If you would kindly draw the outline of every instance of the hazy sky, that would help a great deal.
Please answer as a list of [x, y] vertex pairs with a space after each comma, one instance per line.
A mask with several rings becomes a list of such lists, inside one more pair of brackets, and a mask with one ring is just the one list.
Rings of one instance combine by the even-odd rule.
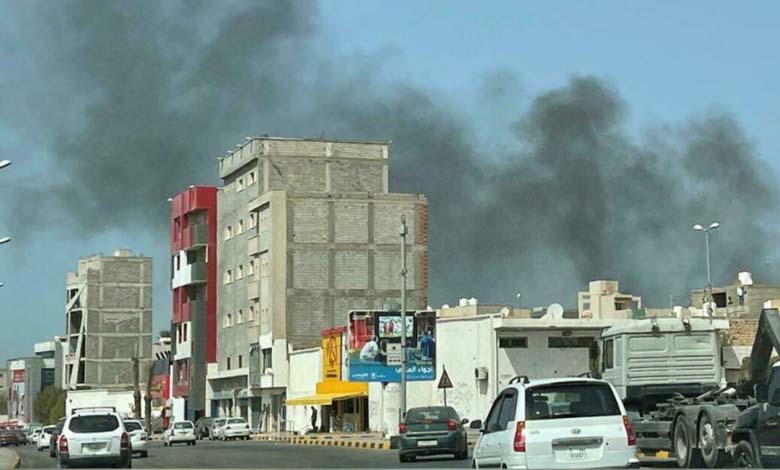
[[[646, 130], [675, 132], [695, 118], [711, 112], [726, 112], [738, 122], [755, 156], [768, 165], [768, 178], [777, 183], [780, 109], [780, 66], [775, 49], [780, 42], [778, 2], [637, 2], [399, 1], [331, 0], [305, 5], [313, 14], [296, 39], [305, 43], [308, 58], [323, 62], [323, 69], [290, 67], [283, 73], [339, 76], [334, 70], [348, 69], [357, 93], [375, 96], [370, 88], [385, 84], [422, 90], [437, 106], [437, 116], [451, 116], [484, 161], [513, 150], [513, 126], [539, 95], [567, 86], [573, 76], [593, 76], [616, 92], [625, 108], [624, 131], [639, 143], [652, 138]], [[78, 213], [81, 220], [112, 209], [90, 205], [89, 190], [72, 172], [63, 171], [62, 148], [83, 151], [93, 135], [62, 138], [90, 119], [90, 99], [100, 93], [88, 79], [74, 79], [80, 69], [86, 78], [118, 66], [101, 58], [122, 61], [123, 53], [79, 57], [67, 68], [52, 59], [70, 60], [60, 53], [60, 35], [80, 48], [91, 36], [78, 34], [80, 27], [90, 27], [88, 9], [99, 4], [80, 3], [82, 16], [69, 26], [71, 30], [35, 12], [45, 4], [4, 0], [0, 36], [0, 157], [13, 159], [13, 166], [0, 171], [0, 236], [14, 236], [14, 242], [0, 247], [0, 283], [0, 360], [32, 353], [32, 344], [64, 331], [64, 273], [74, 269], [80, 256], [127, 247], [155, 258], [154, 332], [167, 327], [170, 315], [168, 241], [164, 219], [145, 220], [136, 213], [132, 224], [108, 224], [97, 231], [77, 231], [66, 221]], [[192, 157], [203, 169], [194, 183], [217, 183], [215, 155], [242, 141], [244, 135], [315, 133], [316, 125], [259, 127], [265, 120], [237, 120]], [[486, 302], [512, 302], [516, 287], [497, 281], [508, 273], [506, 265], [495, 273], [482, 269], [483, 283], [500, 286], [463, 291], [466, 282], [443, 285], [432, 278], [431, 302], [435, 305], [474, 295]], [[576, 292], [551, 288], [522, 293], [529, 304], [574, 303]], [[230, 14], [247, 6], [241, 2], [225, 2], [219, 14], [195, 18], [205, 37], [213, 34]], [[155, 2], [146, 2], [140, 21], [159, 31]], [[675, 294], [703, 283], [703, 269], [698, 277], [684, 277]], [[200, 132], [198, 126], [182, 126], [170, 138], [174, 140]], [[138, 180], [138, 194], [122, 194], [123, 202], [155, 190]], [[740, 267], [761, 271], [777, 281], [776, 269], [768, 263], [762, 267]], [[279, 122], [295, 122], [311, 115], [289, 112]], [[727, 166], [700, 168], [701, 173], [739, 171]], [[181, 63], [159, 63], [174, 78]], [[45, 196], [56, 182], [56, 202]], [[111, 173], [96, 173], [107, 184], [111, 185]], [[129, 119], [145, 121], [143, 109]], [[158, 149], [167, 145], [164, 137], [154, 141]], [[181, 117], [172, 112], [169, 121], [173, 126]], [[24, 207], [23, 214], [11, 213], [11, 207]], [[357, 126], [333, 125], [342, 132]], [[207, 47], [207, 42], [190, 44], [190, 48]], [[433, 272], [445, 270], [442, 258]], [[126, 58], [147, 57], [148, 50]], [[774, 265], [776, 251], [766, 254]], [[560, 189], [551, 184], [546, 190], [554, 193]], [[274, 28], [270, 21], [256, 27]], [[576, 268], [564, 266], [565, 276]], [[241, 50], [231, 60], [241, 61]], [[719, 282], [729, 281], [721, 271]], [[741, 230], [754, 230], [749, 223]]]

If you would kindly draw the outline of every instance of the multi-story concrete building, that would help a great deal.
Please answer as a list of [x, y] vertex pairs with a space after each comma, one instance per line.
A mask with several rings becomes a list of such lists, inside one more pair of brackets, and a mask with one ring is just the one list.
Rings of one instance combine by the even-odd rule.
[[421, 195], [389, 193], [388, 179], [389, 143], [294, 139], [265, 137], [249, 139], [218, 162], [224, 189], [218, 195], [219, 278], [218, 287], [218, 339], [217, 364], [209, 370], [211, 415], [239, 414], [249, 418], [254, 428], [277, 430], [282, 426], [289, 351], [319, 345], [321, 330], [346, 325], [350, 309], [377, 309], [400, 301], [400, 217], [405, 215], [408, 227], [407, 290], [408, 308], [424, 309], [427, 303], [427, 200]]
[[205, 392], [207, 364], [216, 362], [217, 254], [217, 187], [192, 187], [171, 199], [171, 238], [173, 307], [172, 311], [173, 365], [173, 400], [183, 400], [184, 415], [175, 418], [195, 420], [205, 415], [206, 407]]
[[[740, 272], [735, 280], [731, 285], [712, 287], [713, 314], [719, 316], [757, 318], [766, 302], [780, 298], [780, 285], [758, 284], [754, 283], [751, 272]], [[691, 306], [700, 309], [704, 308], [709, 293], [708, 289], [700, 288], [690, 290], [690, 298]]]
[[35, 399], [42, 390], [48, 386], [57, 385], [55, 378], [55, 354], [56, 348], [54, 342], [48, 341], [34, 344], [34, 356], [11, 359], [7, 364], [9, 388], [7, 394], [9, 419], [18, 423], [33, 423], [41, 421], [41, 417], [36, 416], [34, 406]]
[[634, 312], [642, 308], [642, 304], [641, 297], [629, 294], [619, 293], [619, 281], [609, 280], [590, 281], [588, 291], [578, 293], [578, 310], [580, 318], [607, 319], [622, 319], [633, 318]]
[[68, 389], [85, 388], [130, 388], [133, 382], [132, 359], [138, 357], [140, 362], [140, 377], [144, 377], [151, 360], [152, 326], [152, 258], [134, 255], [128, 250], [117, 250], [110, 256], [96, 255], [80, 259], [77, 272], [68, 273], [66, 279], [66, 324], [65, 377], [63, 381]]

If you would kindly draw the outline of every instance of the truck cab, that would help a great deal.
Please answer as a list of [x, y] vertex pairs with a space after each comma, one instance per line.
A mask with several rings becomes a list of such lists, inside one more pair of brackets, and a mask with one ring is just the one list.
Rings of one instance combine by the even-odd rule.
[[708, 319], [693, 319], [661, 318], [615, 325], [602, 332], [601, 363], [602, 376], [614, 386], [628, 409], [639, 412], [653, 410], [657, 403], [663, 402], [678, 393], [689, 398], [722, 387], [725, 375], [721, 360], [720, 343], [716, 328]]

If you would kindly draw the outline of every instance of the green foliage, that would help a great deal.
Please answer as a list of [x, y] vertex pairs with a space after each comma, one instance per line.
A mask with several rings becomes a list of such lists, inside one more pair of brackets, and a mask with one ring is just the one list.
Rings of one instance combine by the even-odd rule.
[[0, 415], [4, 415], [8, 413], [8, 397], [7, 393], [4, 391], [0, 393]]
[[39, 422], [45, 425], [56, 423], [61, 417], [65, 416], [65, 408], [66, 392], [58, 387], [52, 386], [48, 386], [35, 398], [34, 405], [35, 419]]

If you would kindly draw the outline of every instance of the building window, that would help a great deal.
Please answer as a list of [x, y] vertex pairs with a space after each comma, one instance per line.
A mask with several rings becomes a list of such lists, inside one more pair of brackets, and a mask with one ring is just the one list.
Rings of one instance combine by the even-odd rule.
[[591, 306], [589, 301], [583, 303], [583, 310], [587, 311], [588, 309], [589, 311]]
[[527, 348], [527, 337], [500, 337], [499, 340], [499, 347], [506, 349]]
[[239, 369], [243, 367], [243, 357], [244, 356], [240, 355], [238, 357], [238, 367]]
[[249, 227], [249, 228], [253, 228], [256, 227], [257, 223], [257, 214], [253, 212], [251, 214], [250, 212]]
[[271, 348], [267, 348], [262, 350], [263, 362], [262, 373], [266, 373], [267, 369], [273, 368], [272, 367], [272, 350]]
[[244, 272], [243, 265], [239, 265], [237, 269], [236, 276], [236, 280], [242, 279], [244, 276]]
[[253, 185], [256, 181], [256, 176], [255, 171], [250, 171], [248, 177], [247, 187]]
[[232, 326], [233, 318], [232, 319], [232, 314], [229, 313], [225, 315], [225, 327], [229, 327]]
[[250, 305], [249, 308], [249, 320], [255, 320], [256, 316], [255, 318], [256, 313], [254, 305]]
[[243, 190], [244, 188], [244, 180], [243, 178], [239, 178], [237, 181], [237, 192], [239, 192]]
[[238, 223], [238, 227], [237, 234], [240, 234], [244, 232], [244, 223], [243, 219], [240, 219]]
[[549, 337], [548, 340], [548, 348], [590, 348], [591, 344], [593, 343], [593, 339], [590, 337]]
[[244, 314], [243, 309], [239, 309], [238, 311], [237, 320], [237, 324], [240, 324], [244, 322]]
[[187, 323], [185, 323], [184, 322], [182, 331], [183, 331], [182, 337], [182, 341], [185, 342], [187, 341]]
[[610, 339], [604, 342], [604, 369], [610, 369], [614, 368], [614, 340]]
[[230, 370], [231, 368], [231, 359], [229, 356], [226, 360], [226, 366], [227, 370]]
[[231, 225], [227, 225], [224, 229], [224, 239], [227, 240], [231, 238], [232, 238], [232, 227]]
[[224, 278], [224, 284], [228, 284], [232, 282], [233, 280], [233, 274], [232, 270], [228, 269], [225, 271]]
[[247, 275], [250, 276], [254, 275], [255, 271], [255, 262], [254, 260], [250, 260], [249, 262]]

